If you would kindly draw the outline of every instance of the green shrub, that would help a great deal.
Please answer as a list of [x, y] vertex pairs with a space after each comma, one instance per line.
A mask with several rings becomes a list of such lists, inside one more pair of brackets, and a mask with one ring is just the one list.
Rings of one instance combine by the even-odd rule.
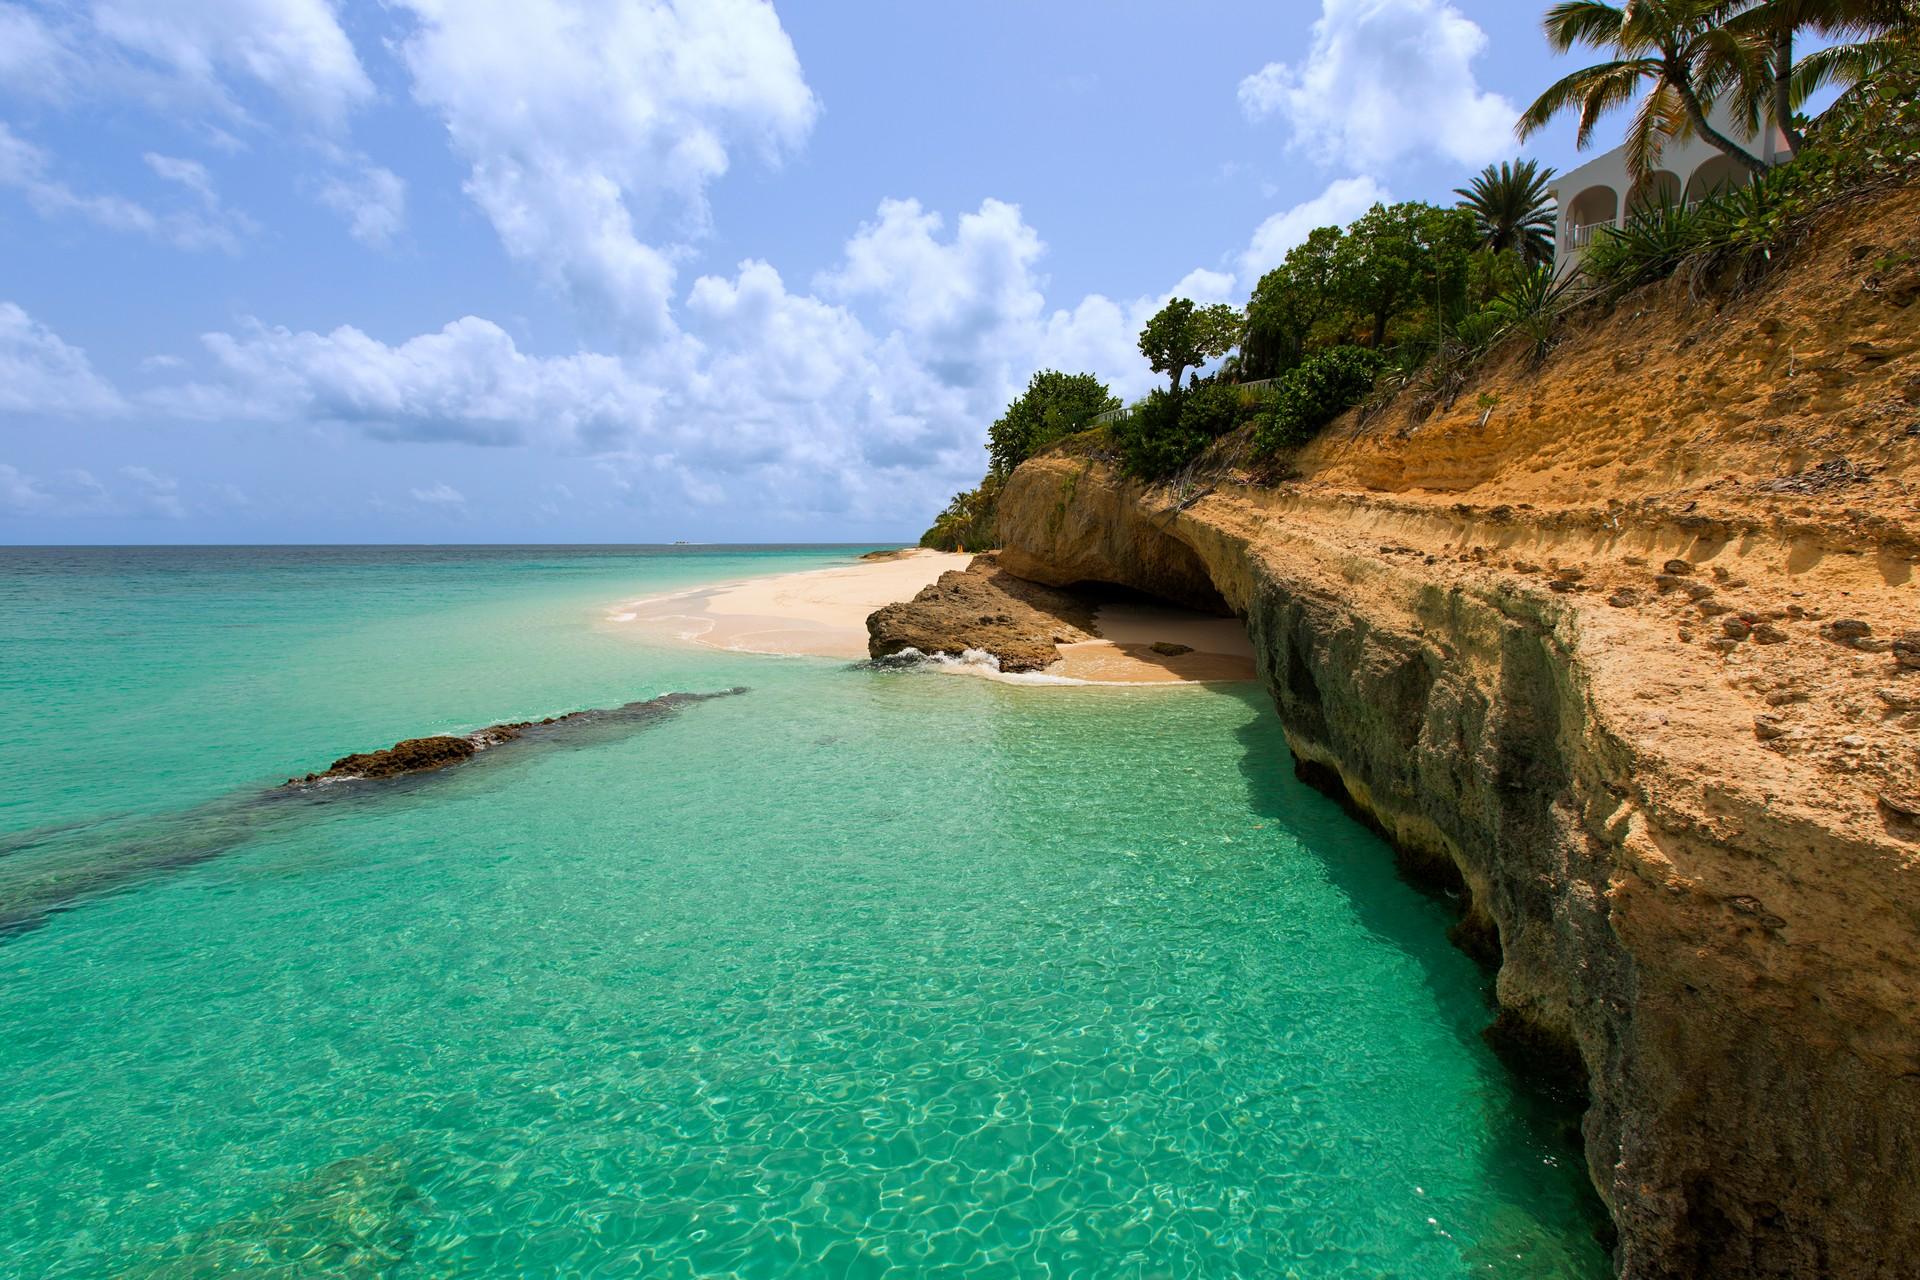
[[1602, 289], [1618, 294], [1671, 275], [1681, 263], [1705, 246], [1705, 220], [1700, 210], [1671, 201], [1633, 213], [1621, 227], [1602, 229], [1585, 251], [1581, 265], [1584, 272]]
[[1187, 394], [1181, 407], [1181, 430], [1187, 434], [1215, 440], [1233, 430], [1244, 418], [1243, 394], [1238, 386], [1216, 383], [1202, 384]]
[[1843, 94], [1807, 131], [1807, 146], [1793, 164], [1814, 193], [1840, 195], [1889, 182], [1908, 181], [1920, 166], [1920, 53], [1911, 50]]
[[1575, 278], [1572, 274], [1561, 275], [1550, 265], [1539, 265], [1524, 271], [1496, 297], [1486, 312], [1501, 324], [1500, 336], [1515, 331], [1527, 340], [1532, 360], [1537, 363], [1545, 358], [1556, 340], [1561, 319], [1572, 300]]
[[1342, 345], [1314, 355], [1278, 380], [1271, 398], [1271, 407], [1258, 419], [1253, 443], [1256, 453], [1265, 454], [1302, 445], [1335, 418], [1366, 396], [1385, 364], [1380, 352], [1370, 349]]
[[1457, 346], [1475, 353], [1486, 352], [1504, 336], [1511, 323], [1509, 317], [1496, 304], [1462, 317], [1453, 330], [1452, 339]]
[[1708, 275], [1732, 268], [1738, 282], [1758, 274], [1787, 243], [1803, 215], [1811, 209], [1801, 170], [1791, 165], [1772, 170], [1748, 184], [1715, 196], [1698, 205], [1701, 243], [1695, 262], [1696, 271]]
[[1135, 477], [1152, 480], [1166, 477], [1189, 463], [1202, 452], [1213, 437], [1198, 429], [1197, 421], [1191, 429], [1182, 413], [1187, 395], [1176, 395], [1164, 388], [1157, 388], [1112, 425], [1113, 440], [1120, 453], [1124, 470]]
[[1158, 388], [1109, 428], [1109, 437], [1120, 453], [1124, 470], [1138, 478], [1154, 480], [1168, 477], [1194, 461], [1213, 442], [1262, 412], [1271, 399], [1266, 393], [1226, 383], [1202, 382], [1178, 396]]

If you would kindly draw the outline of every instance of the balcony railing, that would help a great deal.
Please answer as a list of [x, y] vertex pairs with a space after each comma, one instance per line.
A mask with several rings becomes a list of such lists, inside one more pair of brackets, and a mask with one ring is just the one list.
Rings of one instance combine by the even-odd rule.
[[1621, 219], [1617, 217], [1572, 227], [1571, 246], [1576, 251], [1586, 249], [1603, 229], [1620, 227]]
[[[1647, 212], [1659, 209], [1659, 205], [1646, 205], [1635, 209], [1624, 215], [1590, 223], [1573, 226], [1570, 230], [1571, 249], [1576, 251], [1586, 249], [1601, 231], [1610, 228], [1622, 228], [1633, 218]], [[1714, 197], [1702, 196], [1683, 202], [1679, 207], [1684, 210], [1691, 210]]]

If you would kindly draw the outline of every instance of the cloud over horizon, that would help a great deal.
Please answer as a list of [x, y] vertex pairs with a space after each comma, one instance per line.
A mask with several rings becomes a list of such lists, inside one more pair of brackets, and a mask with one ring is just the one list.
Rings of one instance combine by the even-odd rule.
[[[195, 302], [186, 330], [87, 340], [104, 366], [7, 297], [79, 324], [31, 290], [0, 293], [0, 412], [183, 431], [278, 433], [294, 451], [325, 439], [400, 450], [470, 450], [444, 472], [424, 466], [385, 491], [393, 511], [488, 509], [475, 467], [500, 466], [502, 484], [552, 489], [554, 472], [477, 458], [543, 458], [651, 510], [769, 512], [794, 524], [918, 525], [983, 471], [985, 428], [1037, 368], [1093, 372], [1130, 400], [1158, 383], [1135, 345], [1140, 327], [1172, 295], [1236, 303], [1315, 226], [1348, 221], [1391, 196], [1394, 165], [1479, 158], [1505, 140], [1512, 107], [1475, 78], [1487, 36], [1448, 0], [1325, 0], [1297, 60], [1270, 63], [1237, 86], [1248, 119], [1281, 121], [1298, 148], [1335, 172], [1302, 167], [1240, 225], [1196, 235], [1193, 255], [1122, 275], [1124, 289], [1055, 286], [1056, 254], [1028, 210], [1044, 208], [1069, 250], [1083, 233], [1054, 201], [1018, 202], [1031, 177], [1001, 175], [894, 183], [889, 169], [859, 175], [860, 202], [803, 225], [809, 242], [762, 243], [718, 192], [745, 179], [778, 204], [793, 173], [846, 160], [808, 154], [827, 116], [787, 24], [766, 0], [395, 0], [375, 6], [325, 0], [213, 0], [170, 23], [166, 0], [81, 0], [59, 7], [0, 0], [0, 103], [31, 104], [0, 119], [0, 191], [46, 225], [121, 236], [128, 254], [219, 249], [242, 264]], [[120, 495], [111, 503], [44, 464], [8, 473], [16, 509], [196, 509], [177, 489], [101, 464], [88, 473]], [[76, 151], [74, 123], [101, 107], [166, 116], [104, 164]], [[303, 208], [260, 219], [262, 154], [279, 148], [294, 156], [284, 184]], [[378, 275], [335, 290], [328, 275], [346, 254], [378, 261]], [[305, 263], [313, 223], [333, 227], [331, 257]], [[1262, 128], [1250, 125], [1238, 151], [1258, 151]], [[202, 254], [176, 280], [224, 258]]]

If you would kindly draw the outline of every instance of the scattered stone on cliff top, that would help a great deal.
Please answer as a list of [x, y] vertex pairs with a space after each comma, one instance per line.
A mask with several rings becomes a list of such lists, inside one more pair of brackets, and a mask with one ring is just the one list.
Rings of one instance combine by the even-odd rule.
[[994, 654], [1004, 671], [1032, 671], [1046, 668], [1058, 658], [1056, 645], [1098, 638], [1090, 603], [1073, 595], [1016, 577], [1002, 569], [990, 553], [976, 557], [964, 571], [948, 571], [908, 602], [889, 604], [868, 617], [870, 656], [883, 658], [910, 648], [920, 652], [958, 654], [970, 649]]

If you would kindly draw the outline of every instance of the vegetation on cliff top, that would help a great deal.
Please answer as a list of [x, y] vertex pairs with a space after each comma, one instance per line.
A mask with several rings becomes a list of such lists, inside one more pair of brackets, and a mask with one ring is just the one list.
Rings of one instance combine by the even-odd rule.
[[[1138, 478], [1156, 482], [1177, 475], [1231, 436], [1236, 458], [1254, 462], [1298, 447], [1356, 403], [1377, 405], [1404, 393], [1416, 417], [1454, 403], [1480, 359], [1511, 343], [1523, 343], [1537, 365], [1581, 309], [1684, 270], [1697, 287], [1744, 285], [1777, 263], [1817, 211], [1920, 170], [1920, 4], [1913, 0], [1652, 0], [1620, 6], [1589, 0], [1568, 0], [1549, 9], [1543, 26], [1557, 50], [1593, 45], [1614, 56], [1568, 75], [1541, 95], [1516, 126], [1523, 139], [1568, 110], [1577, 114], [1582, 148], [1607, 112], [1638, 101], [1628, 135], [1629, 163], [1642, 171], [1655, 167], [1666, 138], [1698, 135], [1753, 170], [1752, 180], [1693, 204], [1654, 205], [1599, 233], [1574, 271], [1555, 271], [1550, 171], [1528, 160], [1488, 167], [1461, 189], [1451, 209], [1417, 201], [1377, 205], [1348, 226], [1317, 228], [1258, 281], [1244, 310], [1174, 297], [1141, 330], [1139, 350], [1169, 382], [1124, 411], [1094, 375], [1039, 372], [989, 431], [993, 470], [979, 488], [956, 496], [922, 540], [924, 545], [963, 551], [992, 546], [998, 483], [1026, 458], [1098, 429], [1092, 446]], [[1796, 158], [1772, 170], [1711, 126], [1707, 116], [1724, 101], [1752, 131], [1778, 127]], [[1828, 84], [1847, 91], [1811, 124], [1796, 114], [1812, 94]], [[1795, 38], [1806, 31], [1835, 42], [1796, 58]]]
[[1026, 389], [989, 428], [988, 447], [993, 474], [1003, 475], [1040, 450], [1065, 437], [1083, 431], [1100, 415], [1122, 407], [1106, 385], [1090, 374], [1068, 375], [1052, 369], [1034, 373]]

